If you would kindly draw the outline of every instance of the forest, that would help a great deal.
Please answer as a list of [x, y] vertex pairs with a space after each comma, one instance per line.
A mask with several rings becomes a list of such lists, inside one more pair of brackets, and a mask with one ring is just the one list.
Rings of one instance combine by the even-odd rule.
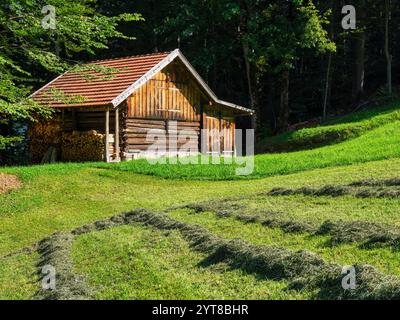
[[[319, 123], [329, 118], [347, 114], [369, 105], [396, 97], [399, 64], [396, 58], [400, 45], [396, 36], [399, 26], [399, 3], [391, 0], [374, 1], [370, 0], [332, 1], [306, 0], [267, 1], [263, 0], [176, 0], [172, 1], [82, 0], [70, 2], [58, 0], [5, 0], [0, 6], [0, 157], [2, 163], [21, 161], [12, 151], [22, 144], [23, 137], [20, 120], [32, 120], [38, 113], [46, 116], [50, 111], [37, 105], [27, 97], [31, 93], [74, 65], [94, 60], [181, 49], [216, 94], [222, 98], [255, 110], [253, 123], [258, 139], [288, 131], [299, 123]], [[54, 22], [49, 20], [54, 14]]]

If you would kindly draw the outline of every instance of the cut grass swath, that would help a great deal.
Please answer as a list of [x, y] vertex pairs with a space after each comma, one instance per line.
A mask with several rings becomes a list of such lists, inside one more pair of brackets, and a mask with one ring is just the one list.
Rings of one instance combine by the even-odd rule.
[[74, 273], [69, 257], [74, 236], [123, 224], [140, 223], [163, 230], [178, 230], [194, 249], [210, 255], [202, 262], [204, 266], [224, 262], [234, 268], [239, 268], [250, 273], [254, 273], [269, 279], [278, 280], [288, 280], [292, 289], [305, 289], [315, 292], [315, 298], [328, 299], [393, 299], [400, 298], [400, 282], [397, 277], [384, 275], [371, 266], [359, 265], [355, 266], [357, 286], [355, 290], [343, 290], [342, 285], [342, 268], [339, 264], [328, 263], [313, 253], [306, 251], [295, 251], [277, 247], [258, 246], [249, 244], [241, 240], [225, 240], [215, 236], [200, 226], [193, 225], [175, 220], [163, 214], [153, 213], [142, 208], [104, 220], [95, 222], [76, 229], [70, 233], [58, 233], [40, 242], [39, 250], [43, 256], [41, 264], [49, 264], [54, 266], [58, 272], [58, 285], [62, 287], [53, 292], [39, 292], [38, 297], [49, 299], [65, 299], [88, 298], [91, 294], [90, 290], [85, 284], [84, 278]]
[[[396, 228], [384, 224], [366, 221], [333, 221], [329, 220], [325, 221], [319, 226], [305, 221], [285, 220], [278, 217], [280, 213], [272, 212], [263, 212], [263, 216], [257, 214], [243, 213], [245, 206], [224, 201], [217, 202], [199, 203], [186, 205], [179, 208], [184, 209], [189, 209], [196, 213], [209, 212], [214, 212], [219, 218], [233, 217], [237, 220], [246, 223], [259, 223], [264, 226], [270, 228], [278, 228], [287, 233], [310, 233], [313, 235], [327, 235], [331, 237], [330, 244], [335, 245], [360, 242], [360, 247], [366, 249], [371, 248], [377, 245], [386, 246], [390, 246], [396, 250], [400, 249], [400, 230]], [[265, 216], [271, 215], [267, 219]]]

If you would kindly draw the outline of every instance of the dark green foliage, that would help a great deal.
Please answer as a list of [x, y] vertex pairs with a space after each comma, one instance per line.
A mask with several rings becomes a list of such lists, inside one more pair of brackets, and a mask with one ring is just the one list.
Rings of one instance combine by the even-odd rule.
[[[115, 16], [106, 16], [97, 11], [96, 1], [86, 0], [69, 1], [57, 0], [4, 0], [0, 5], [0, 28], [1, 32], [0, 43], [0, 151], [7, 147], [14, 146], [23, 139], [23, 135], [14, 132], [10, 129], [16, 121], [33, 121], [40, 117], [48, 117], [52, 115], [50, 109], [40, 105], [28, 98], [33, 86], [38, 87], [63, 72], [84, 53], [94, 56], [96, 50], [103, 49], [109, 49], [107, 45], [110, 40], [118, 38], [130, 41], [134, 38], [127, 37], [117, 29], [119, 23], [137, 21], [142, 19], [140, 15], [133, 13], [126, 13]], [[43, 20], [49, 12], [42, 13], [42, 8], [49, 5], [55, 8], [55, 23], [54, 28], [44, 28], [42, 24]], [[7, 156], [10, 151], [6, 151], [3, 156]]]

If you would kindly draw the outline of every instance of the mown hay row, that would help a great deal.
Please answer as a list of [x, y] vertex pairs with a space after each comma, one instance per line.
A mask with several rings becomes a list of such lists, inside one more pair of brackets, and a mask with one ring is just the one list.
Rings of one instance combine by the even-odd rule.
[[255, 273], [265, 278], [277, 280], [288, 280], [292, 289], [306, 289], [314, 292], [315, 298], [328, 299], [400, 299], [400, 280], [393, 276], [388, 276], [378, 271], [371, 266], [362, 265], [356, 265], [356, 288], [352, 290], [343, 290], [342, 285], [342, 267], [337, 264], [327, 263], [316, 254], [306, 251], [296, 251], [270, 246], [257, 246], [238, 239], [226, 240], [215, 236], [203, 227], [182, 222], [173, 219], [164, 214], [154, 213], [141, 208], [133, 211], [89, 224], [78, 228], [69, 233], [58, 233], [40, 242], [39, 251], [43, 257], [40, 266], [47, 264], [53, 265], [57, 271], [57, 290], [53, 292], [39, 292], [38, 297], [50, 299], [83, 299], [91, 296], [91, 291], [86, 285], [82, 276], [73, 273], [73, 265], [69, 256], [74, 236], [119, 225], [134, 223], [140, 223], [163, 230], [178, 230], [189, 243], [193, 249], [208, 254], [207, 258], [203, 261], [202, 266], [223, 262], [234, 268], [239, 268], [250, 273]]
[[164, 230], [179, 230], [184, 237], [189, 242], [193, 249], [209, 254], [203, 264], [206, 265], [220, 262], [224, 262], [235, 268], [239, 268], [250, 273], [255, 273], [270, 279], [280, 280], [285, 279], [290, 281], [292, 288], [302, 289], [306, 288], [315, 292], [316, 298], [329, 299], [400, 299], [400, 280], [396, 277], [386, 275], [378, 271], [373, 266], [361, 265], [356, 266], [356, 288], [352, 290], [344, 290], [342, 286], [342, 269], [340, 265], [327, 263], [315, 254], [307, 251], [294, 251], [283, 248], [251, 245], [239, 239], [227, 240], [216, 237], [203, 227], [177, 221], [163, 214], [158, 214], [143, 210], [136, 210], [124, 215], [125, 221], [139, 222]]
[[338, 197], [352, 194], [352, 188], [345, 186], [338, 186], [328, 185], [318, 188], [313, 188], [305, 187], [296, 189], [274, 188], [265, 195], [272, 196], [282, 196], [299, 195], [314, 196], [316, 197], [321, 196], [325, 196]]
[[56, 277], [55, 289], [53, 290], [41, 288], [38, 292], [36, 296], [39, 299], [54, 300], [80, 300], [89, 299], [93, 292], [88, 286], [84, 277], [74, 271], [74, 265], [71, 259], [71, 251], [74, 238], [73, 233], [63, 232], [59, 232], [48, 237], [39, 242], [38, 251], [41, 255], [41, 259], [38, 265], [38, 271], [41, 277], [41, 282], [46, 274], [42, 274], [42, 268], [46, 266], [50, 266], [54, 268]]
[[354, 196], [360, 198], [400, 198], [400, 190], [393, 189], [389, 189], [369, 190], [361, 190], [354, 187], [348, 186], [339, 186], [328, 185], [318, 188], [313, 188], [305, 187], [297, 189], [275, 188], [265, 194], [268, 196], [280, 196], [301, 195], [317, 197], [326, 196], [335, 197], [339, 197], [347, 195]]
[[236, 212], [244, 206], [232, 204], [227, 205], [223, 201], [219, 203], [201, 203], [185, 205], [179, 208], [192, 210], [197, 213], [206, 212], [214, 212], [219, 218], [232, 217], [239, 221], [247, 223], [259, 223], [268, 228], [278, 228], [287, 233], [311, 233], [315, 235], [327, 235], [331, 237], [330, 244], [335, 245], [360, 242], [360, 247], [367, 249], [377, 245], [385, 246], [391, 246], [395, 249], [400, 249], [400, 229], [379, 223], [364, 221], [335, 221], [328, 220], [324, 222], [319, 226], [309, 222], [305, 221], [285, 220], [278, 218], [279, 214], [275, 212], [267, 212], [271, 216], [266, 218], [262, 216], [258, 215]]
[[361, 242], [361, 247], [366, 249], [378, 245], [382, 245], [391, 246], [395, 249], [400, 249], [400, 229], [373, 222], [363, 221], [337, 221], [335, 222], [327, 220], [321, 225], [316, 233], [320, 235], [327, 235], [331, 236], [331, 241], [332, 245], [347, 243]]
[[239, 212], [247, 207], [242, 205], [230, 203], [228, 206], [226, 202], [221, 202], [219, 203], [189, 204], [179, 208], [192, 210], [197, 213], [206, 212], [214, 212], [219, 218], [228, 217], [232, 217], [239, 221], [247, 223], [260, 223], [266, 227], [275, 228], [279, 228], [288, 233], [298, 233], [313, 232], [317, 230], [315, 226], [307, 222], [296, 221], [292, 220], [284, 220], [275, 217], [280, 216], [280, 213], [271, 211], [263, 211], [263, 216], [268, 215], [268, 218], [258, 215], [243, 213]]
[[371, 179], [367, 179], [354, 182], [348, 185], [351, 186], [359, 187], [364, 186], [400, 186], [400, 178], [390, 178], [392, 179], [379, 180]]

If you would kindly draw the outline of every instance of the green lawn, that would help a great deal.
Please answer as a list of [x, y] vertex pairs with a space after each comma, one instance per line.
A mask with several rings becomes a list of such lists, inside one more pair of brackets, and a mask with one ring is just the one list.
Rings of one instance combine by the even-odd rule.
[[191, 251], [187, 243], [177, 231], [165, 232], [137, 226], [125, 226], [100, 232], [96, 232], [79, 237], [76, 241], [72, 256], [76, 264], [77, 271], [88, 275], [88, 283], [97, 289], [96, 299], [246, 299], [297, 299], [306, 298], [306, 295], [286, 288], [286, 283], [257, 278], [240, 270], [232, 270], [223, 263], [203, 268], [200, 263], [205, 259], [205, 255]]
[[[69, 232], [80, 226], [114, 216], [138, 208], [144, 208], [165, 214], [179, 221], [204, 228], [221, 240], [240, 239], [248, 245], [276, 246], [284, 250], [309, 250], [327, 262], [343, 265], [369, 264], [385, 274], [400, 277], [400, 251], [393, 246], [362, 247], [360, 242], [331, 244], [329, 235], [316, 235], [311, 232], [293, 233], [278, 227], [267, 227], [258, 223], [245, 223], [232, 216], [223, 218], [212, 212], [195, 213], [187, 209], [164, 210], [182, 205], [217, 202], [225, 206], [238, 205], [237, 214], [258, 215], [318, 226], [327, 220], [336, 221], [372, 222], [400, 229], [400, 198], [358, 198], [348, 195], [338, 197], [297, 195], [285, 196], [272, 196], [267, 193], [274, 188], [320, 187], [326, 185], [342, 185], [365, 179], [386, 179], [399, 177], [400, 167], [400, 121], [395, 121], [376, 128], [352, 140], [312, 150], [282, 154], [258, 155], [255, 159], [255, 169], [252, 175], [243, 177], [236, 176], [234, 165], [159, 165], [153, 166], [144, 161], [115, 164], [90, 163], [82, 164], [61, 164], [25, 167], [1, 168], [0, 172], [15, 174], [22, 180], [22, 188], [0, 196], [0, 299], [35, 299], [39, 288], [38, 266], [43, 257], [34, 249], [37, 242], [57, 231]], [[316, 297], [307, 290], [296, 291], [289, 289], [287, 280], [270, 279], [248, 271], [239, 265], [234, 268], [224, 263], [206, 265], [202, 263], [211, 252], [195, 251], [179, 230], [166, 230], [136, 223], [75, 236], [70, 254], [77, 273], [82, 274], [95, 293], [92, 298], [107, 299], [303, 299]]]
[[396, 121], [389, 124], [384, 125], [365, 134], [355, 139], [332, 145], [316, 149], [289, 153], [256, 155], [254, 158], [254, 170], [248, 175], [237, 175], [236, 168], [245, 166], [245, 164], [226, 164], [212, 165], [200, 164], [203, 158], [194, 158], [199, 164], [190, 164], [186, 165], [176, 164], [151, 164], [145, 160], [141, 160], [116, 164], [99, 164], [98, 167], [142, 174], [158, 176], [165, 178], [199, 180], [239, 180], [260, 178], [279, 175], [284, 175], [314, 169], [348, 165], [372, 161], [395, 158], [400, 156], [400, 121]]
[[[310, 220], [318, 223], [328, 218], [339, 219], [370, 220], [400, 225], [398, 200], [382, 199], [358, 199], [347, 196], [339, 199], [330, 197], [316, 198], [300, 196], [280, 197], [255, 196], [260, 192], [280, 187], [320, 186], [326, 184], [340, 184], [368, 178], [380, 179], [394, 177], [400, 170], [400, 158], [347, 166], [319, 169], [255, 180], [225, 181], [198, 181], [163, 179], [122, 171], [96, 168], [91, 165], [58, 165], [23, 168], [9, 168], [5, 171], [18, 174], [24, 180], [22, 189], [0, 196], [0, 257], [9, 254], [34, 243], [56, 231], [67, 230], [135, 208], [142, 207], [160, 211], [172, 206], [233, 197], [251, 197], [240, 201], [254, 210], [273, 209], [282, 213], [282, 217], [298, 220]], [[198, 293], [188, 294], [191, 289], [201, 284], [187, 272], [201, 259], [201, 254], [194, 252], [189, 261], [179, 258], [187, 255], [189, 250], [175, 234], [174, 239], [165, 238], [156, 230], [149, 231], [137, 225], [134, 232], [128, 226], [78, 237], [73, 254], [78, 270], [86, 274], [91, 284], [98, 289], [97, 298], [166, 297], [197, 298], [211, 286], [215, 287], [215, 291], [204, 293], [204, 297], [235, 298], [252, 297], [251, 287], [255, 286], [254, 292], [265, 289], [265, 298], [305, 298], [309, 293], [289, 292], [280, 289], [287, 287], [283, 282], [264, 281], [256, 285], [254, 275], [243, 275], [241, 270], [223, 271], [229, 282], [221, 284], [221, 276], [213, 274], [214, 269], [196, 269], [196, 274], [205, 279]], [[316, 252], [326, 260], [347, 263], [363, 262], [372, 264], [381, 270], [391, 274], [399, 274], [399, 255], [387, 248], [364, 251], [358, 248], [356, 244], [344, 245], [331, 249], [323, 245], [326, 237], [310, 237], [306, 234], [300, 235], [286, 234], [276, 229], [270, 229], [256, 225], [246, 225], [232, 219], [220, 219], [211, 214], [199, 215], [189, 215], [179, 212], [170, 212], [174, 218], [202, 225], [223, 238], [238, 237], [250, 243], [269, 245], [274, 244], [292, 249], [305, 248]], [[37, 254], [23, 254], [1, 259], [0, 299], [34, 298], [38, 283], [35, 271], [39, 258]], [[127, 242], [142, 252], [150, 251], [146, 266], [153, 272], [145, 279], [156, 279], [142, 292], [123, 278], [107, 290], [112, 273], [120, 274], [139, 260], [124, 255], [124, 249], [131, 250]], [[162, 250], [178, 242], [182, 251], [174, 253], [162, 268], [152, 265], [170, 250]], [[170, 287], [168, 276], [181, 267], [183, 274], [179, 285]], [[166, 247], [154, 247], [154, 243], [144, 241], [149, 237], [162, 238]], [[157, 283], [163, 288], [154, 293], [153, 289]], [[139, 264], [136, 270], [146, 273]], [[110, 252], [113, 247], [118, 248], [115, 253]], [[106, 241], [95, 241], [106, 237]], [[121, 240], [121, 247], [115, 246]], [[135, 234], [143, 236], [136, 239]], [[235, 296], [233, 288], [238, 292]]]

